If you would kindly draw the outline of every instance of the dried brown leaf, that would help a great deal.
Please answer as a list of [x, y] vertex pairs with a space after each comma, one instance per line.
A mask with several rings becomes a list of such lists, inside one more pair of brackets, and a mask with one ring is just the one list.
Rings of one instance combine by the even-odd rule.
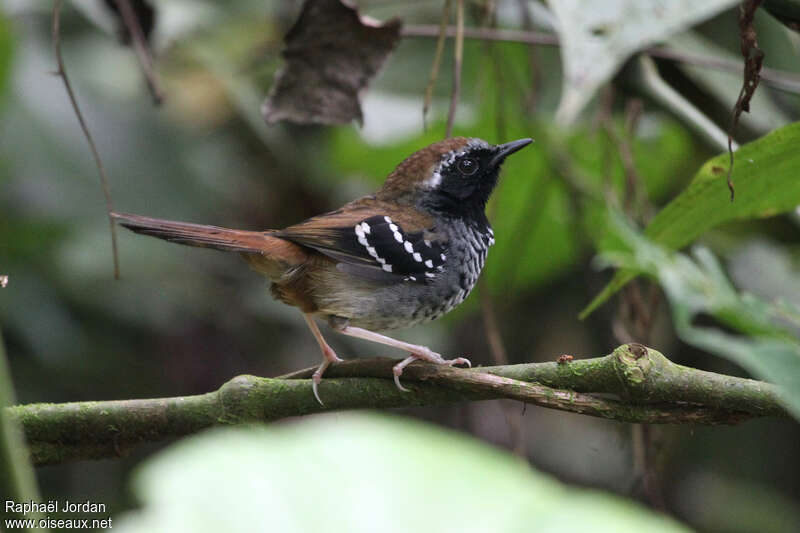
[[268, 124], [283, 120], [301, 123], [340, 124], [354, 120], [363, 121], [359, 95], [378, 71], [399, 40], [402, 22], [397, 18], [383, 24], [359, 15], [357, 10], [339, 0], [306, 0], [299, 17], [286, 36], [283, 54], [287, 64], [276, 76], [276, 80], [262, 108], [262, 113]]

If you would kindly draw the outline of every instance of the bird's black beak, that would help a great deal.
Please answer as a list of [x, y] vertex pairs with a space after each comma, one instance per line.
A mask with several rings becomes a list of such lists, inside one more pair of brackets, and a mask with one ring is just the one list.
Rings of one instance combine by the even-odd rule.
[[495, 154], [490, 163], [493, 168], [501, 164], [507, 156], [512, 154], [517, 151], [534, 142], [532, 138], [525, 138], [495, 146]]

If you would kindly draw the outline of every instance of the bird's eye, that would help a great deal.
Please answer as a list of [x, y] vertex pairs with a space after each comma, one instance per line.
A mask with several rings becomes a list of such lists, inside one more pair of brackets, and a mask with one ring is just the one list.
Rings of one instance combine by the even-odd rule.
[[478, 170], [479, 166], [478, 162], [474, 159], [470, 158], [466, 158], [459, 161], [457, 165], [458, 170], [465, 176], [473, 175]]

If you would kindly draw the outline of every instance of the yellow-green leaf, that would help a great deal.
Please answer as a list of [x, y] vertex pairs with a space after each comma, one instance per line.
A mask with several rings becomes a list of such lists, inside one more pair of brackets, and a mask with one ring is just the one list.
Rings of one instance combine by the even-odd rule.
[[[800, 123], [793, 123], [741, 147], [736, 153], [733, 180], [736, 192], [735, 201], [731, 202], [726, 182], [729, 159], [729, 154], [722, 154], [710, 160], [703, 165], [687, 188], [657, 214], [645, 230], [645, 235], [653, 241], [670, 249], [678, 249], [692, 242], [710, 228], [729, 221], [772, 216], [795, 209], [800, 203], [800, 149]], [[635, 276], [632, 271], [622, 270], [617, 272], [611, 281], [580, 314], [581, 319], [586, 317]]]

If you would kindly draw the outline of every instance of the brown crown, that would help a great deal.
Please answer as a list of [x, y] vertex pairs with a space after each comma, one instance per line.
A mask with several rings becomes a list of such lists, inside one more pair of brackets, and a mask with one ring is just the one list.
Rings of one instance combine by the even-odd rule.
[[388, 176], [378, 196], [390, 195], [395, 198], [416, 190], [424, 180], [430, 177], [444, 156], [453, 151], [461, 150], [473, 139], [462, 137], [453, 137], [432, 144], [413, 153], [400, 163]]

